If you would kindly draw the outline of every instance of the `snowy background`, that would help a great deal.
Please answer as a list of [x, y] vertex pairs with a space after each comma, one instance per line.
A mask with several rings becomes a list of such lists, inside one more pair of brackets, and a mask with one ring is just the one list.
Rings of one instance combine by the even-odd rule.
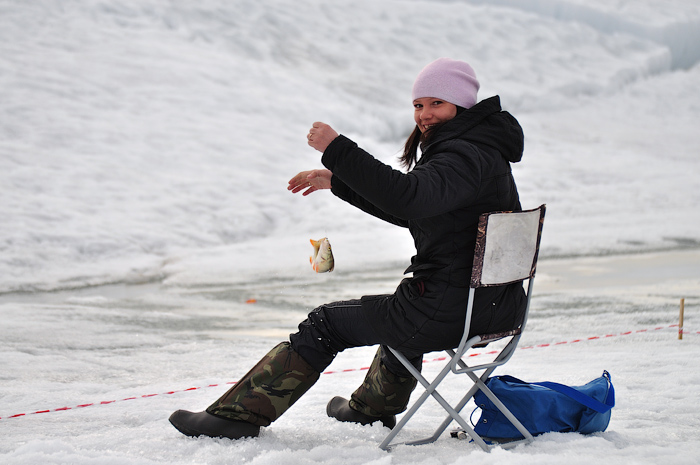
[[[700, 3], [693, 1], [514, 0], [482, 1], [357, 0], [352, 2], [220, 0], [42, 1], [0, 0], [0, 395], [0, 460], [4, 463], [302, 463], [449, 464], [462, 462], [536, 464], [612, 460], [621, 463], [695, 463], [700, 449], [700, 319], [695, 316], [700, 300]], [[287, 192], [287, 180], [301, 170], [320, 167], [320, 155], [306, 145], [305, 135], [314, 120], [329, 123], [383, 161], [392, 165], [413, 126], [410, 87], [421, 67], [442, 55], [471, 62], [482, 84], [480, 99], [497, 94], [525, 128], [526, 152], [514, 169], [524, 207], [549, 206], [532, 315], [524, 345], [537, 349], [519, 352], [505, 371], [521, 378], [582, 384], [609, 369], [620, 398], [608, 432], [593, 436], [547, 434], [530, 446], [486, 455], [466, 443], [445, 438], [430, 447], [378, 451], [383, 428], [340, 424], [325, 417], [325, 402], [335, 394], [348, 395], [361, 381], [374, 349], [358, 349], [341, 354], [308, 395], [256, 440], [238, 442], [184, 439], [166, 422], [171, 410], [205, 408], [317, 305], [326, 301], [394, 290], [413, 250], [409, 233], [355, 211], [326, 192], [303, 198]], [[318, 276], [309, 268], [310, 240], [326, 236], [334, 246], [336, 272]], [[686, 337], [676, 340], [679, 298], [686, 298]], [[439, 414], [437, 407], [416, 419], [414, 434], [424, 433]], [[447, 384], [445, 394], [458, 394], [461, 379]], [[439, 362], [426, 362], [425, 373], [439, 369]]]

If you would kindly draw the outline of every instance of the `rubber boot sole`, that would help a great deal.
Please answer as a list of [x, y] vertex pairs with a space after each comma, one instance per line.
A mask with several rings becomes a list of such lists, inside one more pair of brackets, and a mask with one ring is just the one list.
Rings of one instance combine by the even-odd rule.
[[205, 436], [215, 438], [226, 438], [234, 440], [249, 437], [258, 437], [261, 427], [247, 422], [227, 419], [210, 414], [205, 411], [196, 413], [183, 410], [178, 410], [169, 417], [170, 423], [179, 431], [183, 434], [190, 437], [196, 437]]
[[384, 426], [391, 429], [396, 425], [396, 419], [394, 415], [384, 415], [380, 417], [373, 417], [362, 413], [351, 408], [348, 400], [340, 396], [336, 396], [329, 401], [327, 405], [326, 412], [328, 416], [337, 419], [338, 421], [347, 422], [358, 423], [362, 425], [367, 425], [372, 424], [377, 421], [381, 421]]

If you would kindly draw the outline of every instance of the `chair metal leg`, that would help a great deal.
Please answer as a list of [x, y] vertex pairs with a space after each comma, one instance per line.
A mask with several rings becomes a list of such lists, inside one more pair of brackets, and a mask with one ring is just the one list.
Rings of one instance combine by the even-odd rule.
[[[476, 393], [479, 388], [475, 383], [459, 402], [455, 405], [454, 410], [457, 412], [461, 412], [464, 407], [469, 401]], [[441, 425], [437, 429], [434, 434], [434, 436], [439, 437], [446, 430], [449, 425], [453, 420], [452, 415], [448, 415]], [[494, 367], [488, 369], [482, 374], [481, 378], [482, 380], [487, 379], [490, 375], [495, 369]], [[475, 432], [474, 435], [470, 435], [473, 439], [476, 434]], [[461, 365], [465, 365], [464, 362], [460, 361]]]
[[388, 450], [396, 444], [389, 444], [395, 438], [405, 425], [432, 393], [437, 385], [447, 374], [444, 369], [438, 375], [433, 382], [436, 386], [432, 386], [410, 362], [400, 353], [390, 348], [393, 354], [398, 358], [425, 389], [421, 395], [382, 442], [379, 447], [384, 450]]
[[[502, 447], [513, 447], [518, 444], [533, 442], [533, 436], [493, 393], [486, 385], [485, 382], [499, 364], [495, 366], [491, 364], [473, 367], [469, 367], [463, 360], [459, 359], [460, 372], [468, 375], [474, 384], [458, 403], [453, 407], [437, 391], [437, 387], [449, 373], [453, 370], [451, 361], [447, 363], [431, 383], [400, 353], [390, 348], [392, 352], [405, 366], [425, 389], [421, 395], [382, 442], [379, 447], [384, 450], [389, 450], [398, 444], [419, 445], [435, 442], [445, 431], [452, 421], [457, 422], [469, 436], [482, 450], [489, 451], [492, 446], [488, 444], [478, 435], [467, 421], [459, 413], [479, 389], [491, 400], [524, 437], [523, 440], [501, 444]], [[403, 443], [391, 443], [412, 417], [431, 395], [445, 410], [449, 414], [432, 435], [428, 437]], [[504, 349], [497, 358], [508, 358], [515, 347], [515, 343], [510, 350]], [[473, 372], [481, 369], [485, 370], [480, 376]], [[448, 354], [454, 357], [455, 351], [447, 350]]]
[[[427, 399], [430, 396], [436, 399], [441, 406], [447, 411], [451, 419], [457, 422], [463, 428], [470, 433], [475, 443], [480, 446], [483, 450], [488, 450], [489, 446], [476, 434], [468, 423], [436, 390], [437, 387], [451, 370], [450, 365], [446, 365], [430, 384], [410, 363], [403, 355], [392, 349], [390, 349], [402, 362], [411, 373], [424, 387], [425, 391], [413, 405], [379, 446], [382, 450], [387, 450], [398, 444], [391, 444], [391, 442], [398, 434], [405, 425]], [[404, 443], [406, 444], [415, 445], [431, 443], [437, 440], [444, 429], [437, 431], [433, 436], [418, 440]]]

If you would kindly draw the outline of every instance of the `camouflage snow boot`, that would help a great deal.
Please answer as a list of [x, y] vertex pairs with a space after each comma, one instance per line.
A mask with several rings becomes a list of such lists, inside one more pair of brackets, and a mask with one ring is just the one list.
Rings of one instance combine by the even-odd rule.
[[264, 357], [233, 387], [203, 412], [194, 413], [181, 410], [176, 411], [170, 418], [170, 422], [182, 433], [189, 436], [225, 437], [232, 439], [258, 436], [260, 427], [267, 426], [279, 417], [307, 391], [319, 379], [319, 374], [300, 356], [293, 350], [287, 341], [276, 346]]
[[305, 393], [318, 379], [320, 374], [316, 371], [298, 354], [293, 350], [287, 341], [276, 346], [264, 357], [232, 388], [206, 410], [210, 414], [234, 420], [240, 420], [260, 426], [267, 426], [279, 417]]
[[327, 415], [341, 421], [359, 423], [365, 425], [380, 421], [385, 427], [392, 428], [396, 425], [395, 415], [402, 412], [406, 409], [410, 396], [417, 383], [414, 377], [400, 377], [388, 371], [381, 361], [381, 347], [380, 347], [361, 386], [352, 395], [349, 401], [341, 397], [334, 397], [327, 405]]

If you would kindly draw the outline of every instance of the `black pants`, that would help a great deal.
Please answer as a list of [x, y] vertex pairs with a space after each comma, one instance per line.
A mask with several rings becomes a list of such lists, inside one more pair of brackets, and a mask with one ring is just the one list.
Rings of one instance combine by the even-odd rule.
[[[333, 360], [337, 353], [349, 348], [363, 346], [382, 345], [382, 361], [389, 371], [401, 377], [409, 377], [410, 373], [384, 344], [386, 343], [377, 335], [369, 321], [365, 317], [361, 310], [360, 300], [341, 301], [322, 305], [311, 312], [306, 320], [300, 323], [298, 332], [290, 335], [291, 347], [308, 362], [317, 372], [322, 372]], [[403, 355], [420, 371], [423, 357], [422, 353], [401, 351]]]
[[[400, 318], [390, 318], [390, 327], [384, 325], [383, 329], [376, 329], [376, 321], [368, 320], [368, 315], [375, 316], [379, 313], [394, 312], [397, 307], [389, 305], [385, 299], [390, 299], [393, 295], [379, 296], [364, 302], [371, 307], [363, 309], [360, 299], [325, 304], [313, 310], [299, 326], [299, 331], [290, 336], [292, 348], [316, 370], [322, 372], [332, 361], [337, 353], [352, 347], [377, 345], [390, 346], [398, 350], [420, 371], [423, 353], [457, 346], [462, 335], [466, 308], [466, 292], [463, 307], [459, 303], [452, 305], [443, 304], [447, 313], [440, 314], [440, 319], [431, 319], [421, 325], [422, 334], [412, 333], [416, 336], [410, 338], [411, 344], [401, 344], [397, 347], [397, 334], [404, 338], [417, 328], [416, 319], [406, 313]], [[516, 283], [505, 286], [482, 288], [476, 291], [470, 330], [471, 335], [501, 332], [517, 328], [521, 325], [527, 302], [522, 284]], [[401, 377], [411, 376], [409, 372], [387, 348], [383, 346], [382, 361], [388, 370]], [[444, 291], [450, 299], [461, 299], [460, 293], [453, 289]], [[398, 310], [393, 316], [401, 315]]]

